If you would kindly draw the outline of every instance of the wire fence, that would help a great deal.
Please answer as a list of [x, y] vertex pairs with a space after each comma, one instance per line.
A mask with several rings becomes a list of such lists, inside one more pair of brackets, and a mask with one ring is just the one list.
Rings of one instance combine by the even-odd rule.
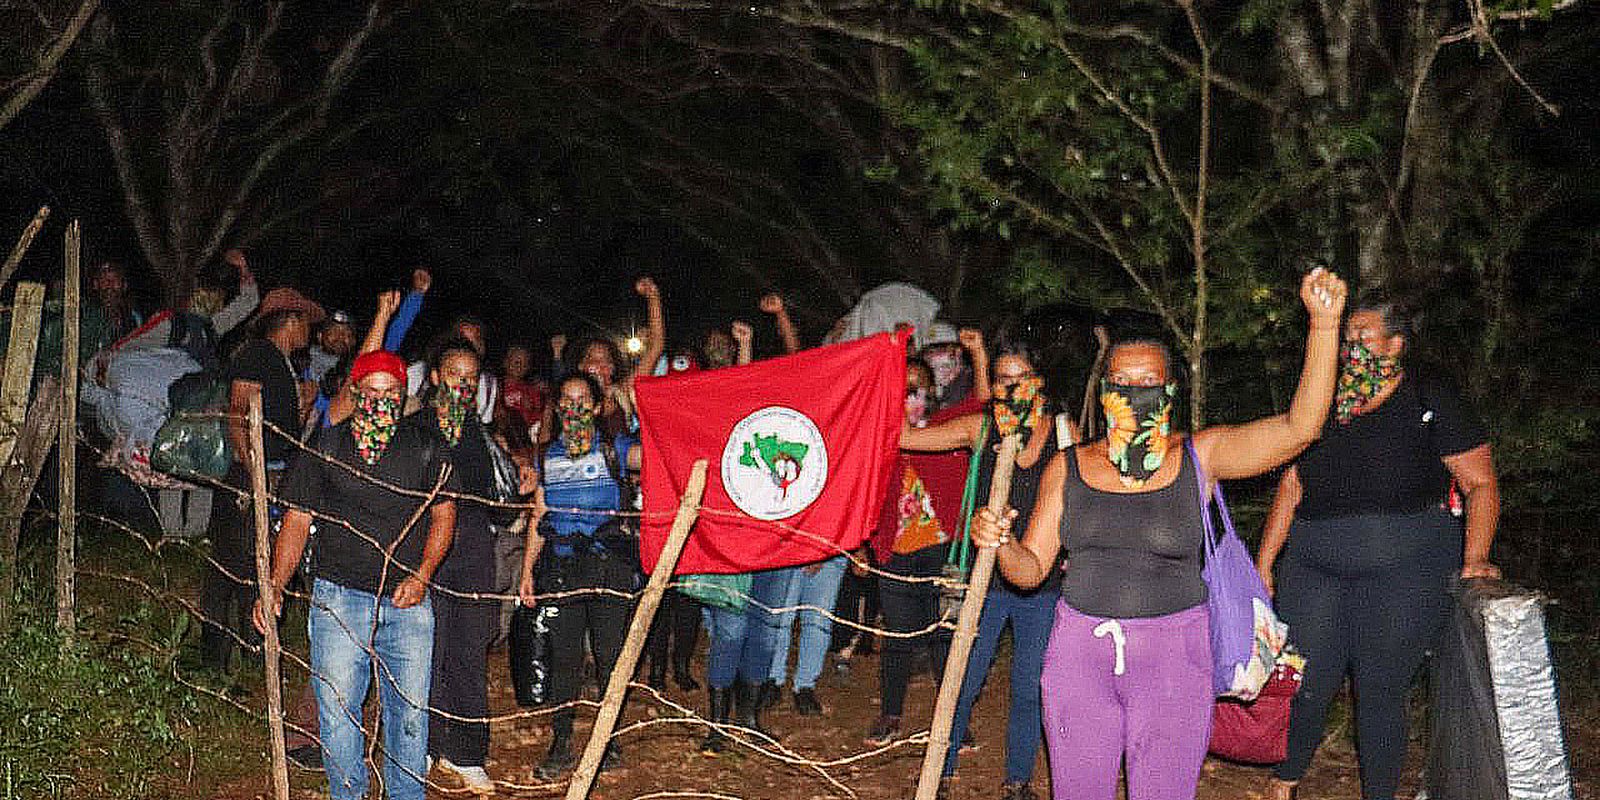
[[[670, 727], [723, 732], [738, 748], [776, 765], [804, 770], [835, 796], [855, 798], [858, 793], [836, 772], [894, 752], [928, 745], [927, 729], [841, 755], [828, 756], [796, 750], [760, 731], [706, 717], [648, 685], [629, 680], [626, 686], [630, 702], [652, 704], [655, 716], [624, 723], [608, 734], [607, 742], [651, 728]], [[430, 490], [396, 485], [328, 455], [268, 422], [262, 428], [292, 445], [297, 459], [316, 459], [417, 505], [407, 529], [386, 547], [380, 537], [353, 520], [302, 507], [269, 490], [265, 501], [280, 508], [309, 513], [317, 525], [337, 525], [383, 555], [384, 586], [393, 586], [387, 575], [419, 577], [413, 568], [394, 556], [395, 548], [433, 502], [444, 499], [519, 510], [529, 515], [564, 512], [642, 519], [665, 519], [674, 513], [552, 507], [533, 502], [503, 501], [472, 493], [443, 490], [444, 474]], [[154, 537], [123, 519], [81, 510], [77, 516], [122, 536], [159, 560], [170, 550], [184, 550], [214, 575], [239, 587], [256, 587], [254, 572], [225, 564], [203, 541], [164, 532]], [[78, 568], [80, 577], [122, 584], [226, 636], [234, 647], [257, 658], [267, 655], [263, 643], [249, 631], [207, 614], [200, 604], [178, 592], [160, 587], [132, 573], [100, 568]], [[967, 585], [948, 576], [906, 576], [884, 569], [828, 536], [778, 520], [763, 525], [777, 543], [799, 539], [828, 554], [846, 558], [858, 573], [881, 580], [936, 586], [947, 599], [958, 602]], [[946, 608], [939, 618], [913, 630], [891, 630], [839, 614], [834, 608], [808, 604], [770, 605], [749, 593], [721, 584], [717, 588], [748, 609], [771, 616], [808, 612], [826, 618], [834, 625], [885, 639], [912, 639], [954, 629], [954, 607]], [[518, 726], [569, 710], [599, 708], [602, 703], [584, 699], [475, 717], [457, 715], [431, 705], [426, 697], [402, 696], [402, 703], [455, 722]], [[386, 758], [376, 719], [365, 720], [347, 709], [361, 709], [361, 700], [334, 692], [339, 705], [365, 738], [365, 769], [381, 782], [385, 762], [438, 791], [457, 791], [454, 785], [439, 782]], [[377, 621], [367, 630], [354, 630], [304, 588], [284, 588], [284, 595], [337, 621], [346, 637], [357, 643], [372, 664], [373, 678], [395, 688], [399, 682], [375, 644]], [[537, 604], [568, 602], [584, 598], [609, 597], [636, 604], [650, 587], [630, 591], [594, 586], [538, 593], [531, 598]], [[171, 668], [173, 681], [270, 725], [270, 713], [185, 675], [174, 660]], [[256, 500], [252, 491], [214, 477], [191, 474], [180, 476], [185, 491], [210, 491], [222, 501], [245, 505]], [[313, 667], [310, 654], [284, 646], [280, 655], [296, 670], [289, 691], [314, 681], [331, 688], [336, 684]], [[428, 579], [428, 592], [462, 600], [519, 603], [524, 597], [516, 590], [483, 592], [461, 591]], [[527, 784], [503, 778], [494, 781], [498, 792], [549, 792], [568, 785], [568, 778]], [[320, 732], [292, 715], [283, 720], [283, 728], [321, 746]], [[721, 792], [656, 791], [634, 798], [735, 797]], [[690, 591], [707, 586], [690, 574], [672, 579], [665, 588]], [[80, 431], [78, 442], [99, 455], [103, 464], [116, 464], [109, 452]], [[239, 418], [224, 412], [191, 413], [191, 417], [237, 424]], [[692, 511], [705, 516], [743, 517], [735, 511], [707, 508], [695, 503]], [[158, 654], [163, 647], [133, 634], [121, 638]], [[141, 487], [144, 502], [157, 520], [162, 516], [150, 488]], [[144, 397], [142, 401], [164, 405], [166, 401]], [[582, 642], [555, 645], [582, 648]], [[748, 635], [762, 635], [753, 625]]]

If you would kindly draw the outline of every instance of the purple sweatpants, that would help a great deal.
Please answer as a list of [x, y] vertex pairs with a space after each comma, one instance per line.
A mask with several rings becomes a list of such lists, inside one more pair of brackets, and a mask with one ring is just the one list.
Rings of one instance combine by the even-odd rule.
[[1128, 800], [1193, 800], [1208, 745], [1214, 699], [1207, 608], [1203, 605], [1161, 617], [1114, 620], [1083, 615], [1059, 600], [1050, 640], [1045, 653], [1042, 680], [1043, 718], [1049, 753], [1055, 800], [1115, 800], [1120, 766], [1126, 757]]

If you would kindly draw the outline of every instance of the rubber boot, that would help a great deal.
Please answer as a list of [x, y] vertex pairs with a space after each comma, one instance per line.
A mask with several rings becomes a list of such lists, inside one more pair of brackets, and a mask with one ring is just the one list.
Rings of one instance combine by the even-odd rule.
[[571, 716], [557, 716], [553, 722], [553, 736], [550, 748], [545, 758], [535, 772], [541, 780], [551, 781], [560, 777], [572, 769], [575, 761], [571, 751], [572, 727], [573, 721]]
[[734, 683], [736, 714], [737, 724], [741, 727], [755, 731], [770, 738], [770, 735], [762, 725], [761, 720], [761, 708], [758, 702], [758, 686], [746, 681], [739, 680]]
[[[709, 691], [710, 721], [725, 724], [731, 722], [733, 688], [721, 688], [711, 687]], [[727, 735], [720, 730], [712, 728], [701, 745], [701, 752], [709, 754], [721, 753], [726, 750], [729, 742]]]

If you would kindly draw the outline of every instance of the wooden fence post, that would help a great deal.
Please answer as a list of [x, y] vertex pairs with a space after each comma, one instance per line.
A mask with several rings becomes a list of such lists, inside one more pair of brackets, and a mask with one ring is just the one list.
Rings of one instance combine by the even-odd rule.
[[[25, 465], [33, 454], [25, 448], [19, 450], [19, 443], [31, 432], [24, 429], [29, 420], [29, 401], [44, 295], [44, 285], [32, 282], [19, 282], [13, 301], [10, 336], [0, 381], [0, 474], [6, 478], [0, 490], [0, 632], [10, 628], [21, 524], [36, 474], [30, 476]], [[58, 406], [50, 409], [49, 415], [52, 426]], [[51, 427], [48, 434], [53, 440], [55, 428]]]
[[[265, 469], [262, 398], [259, 386], [249, 390], [249, 431], [251, 480], [254, 511], [255, 553], [258, 594], [264, 608], [272, 608], [269, 584], [271, 544], [269, 538], [268, 491]], [[263, 647], [274, 794], [276, 800], [288, 800], [289, 789], [283, 717], [280, 670], [281, 645], [276, 625], [268, 624], [264, 633]]]
[[[979, 548], [971, 573], [938, 693], [926, 749], [915, 796], [916, 800], [935, 800], [950, 742], [953, 718], [995, 564], [996, 552], [990, 548]], [[1008, 505], [1013, 472], [1020, 445], [1020, 433], [1011, 433], [1002, 440], [989, 490], [987, 508], [1002, 513]], [[1035, 435], [1046, 436], [1046, 431], [1038, 431]]]
[[642, 594], [616, 665], [612, 668], [606, 692], [583, 754], [572, 776], [565, 796], [566, 800], [582, 800], [588, 796], [605, 750], [620, 714], [628, 685], [632, 678], [657, 609], [671, 579], [688, 536], [697, 518], [706, 483], [708, 462], [700, 458], [693, 466], [687, 486], [666, 542]]
[[65, 271], [62, 315], [63, 325], [61, 376], [60, 417], [58, 441], [58, 480], [59, 518], [56, 572], [57, 628], [65, 643], [71, 642], [75, 632], [75, 550], [77, 526], [76, 511], [76, 414], [78, 399], [80, 316], [81, 225], [75, 219], [65, 233]]

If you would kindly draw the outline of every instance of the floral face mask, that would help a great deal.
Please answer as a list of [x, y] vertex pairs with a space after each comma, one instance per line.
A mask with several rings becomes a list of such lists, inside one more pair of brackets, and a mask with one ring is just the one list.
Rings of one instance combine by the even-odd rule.
[[588, 454], [593, 449], [596, 427], [596, 411], [594, 406], [588, 403], [563, 400], [557, 405], [556, 412], [560, 419], [562, 436], [569, 457], [577, 458]]
[[1171, 412], [1178, 385], [1174, 382], [1150, 387], [1116, 384], [1102, 379], [1100, 399], [1106, 423], [1109, 459], [1117, 469], [1124, 485], [1139, 488], [1162, 466], [1171, 441]]
[[401, 408], [401, 400], [393, 397], [371, 396], [353, 390], [356, 407], [351, 418], [351, 430], [354, 435], [358, 454], [368, 466], [375, 464], [383, 454], [397, 429]]
[[1380, 356], [1360, 341], [1346, 341], [1342, 347], [1340, 356], [1341, 370], [1335, 397], [1335, 417], [1340, 425], [1348, 424], [1385, 385], [1403, 374], [1397, 358], [1390, 356]]
[[1027, 437], [1031, 431], [1035, 430], [1043, 416], [1045, 402], [1042, 377], [1029, 376], [999, 391], [990, 403], [994, 416], [996, 433], [1003, 437], [1019, 430]]
[[439, 386], [434, 394], [433, 401], [441, 435], [449, 445], [453, 446], [459, 443], [467, 417], [476, 409], [477, 385], [476, 381], [462, 381], [453, 387], [447, 384]]

